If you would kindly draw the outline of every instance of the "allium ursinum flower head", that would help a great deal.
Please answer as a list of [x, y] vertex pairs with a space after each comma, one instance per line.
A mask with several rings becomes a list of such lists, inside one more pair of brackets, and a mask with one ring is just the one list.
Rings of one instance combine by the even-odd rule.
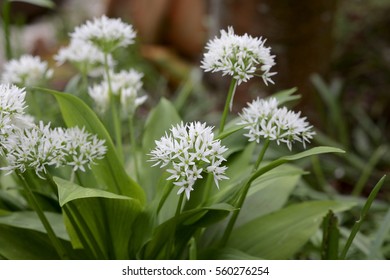
[[11, 172], [17, 170], [23, 173], [28, 169], [33, 169], [39, 177], [46, 173], [49, 166], [58, 167], [67, 165], [72, 166], [74, 171], [78, 170], [85, 171], [85, 166], [89, 167], [98, 159], [102, 158], [106, 152], [106, 149], [103, 141], [81, 129], [75, 128], [66, 129], [56, 128], [50, 128], [50, 124], [44, 125], [41, 121], [40, 124], [30, 128], [15, 130], [6, 140], [4, 144], [4, 151], [5, 157], [9, 165], [0, 169]]
[[310, 141], [315, 133], [312, 129], [313, 127], [306, 121], [306, 117], [300, 117], [300, 112], [296, 113], [286, 108], [287, 107], [278, 108], [278, 103], [276, 99], [272, 98], [265, 100], [257, 98], [257, 99], [250, 103], [248, 103], [248, 107], [244, 108], [240, 116], [241, 121], [237, 124], [243, 124], [248, 131], [246, 135], [249, 139], [249, 141], [255, 141], [259, 143], [261, 138], [266, 139], [273, 140], [280, 144], [280, 142], [285, 143], [291, 151], [292, 145], [295, 141], [301, 142], [305, 148], [305, 143]]
[[24, 114], [25, 104], [25, 97], [26, 93], [24, 88], [20, 88], [14, 85], [8, 84], [0, 84], [0, 114], [9, 115], [11, 116]]
[[[143, 74], [135, 70], [131, 69], [127, 71], [123, 70], [118, 73], [110, 72], [111, 85], [113, 95], [118, 96], [124, 113], [132, 115], [135, 112], [136, 108], [145, 102], [147, 98], [147, 96], [138, 97], [138, 93], [141, 89], [143, 85], [142, 80]], [[99, 111], [104, 112], [106, 111], [109, 105], [109, 90], [107, 78], [99, 84], [93, 86], [89, 88], [89, 94], [95, 102], [97, 106]]]
[[171, 133], [164, 136], [156, 142], [156, 148], [150, 152], [151, 161], [157, 162], [153, 166], [160, 165], [160, 167], [170, 166], [167, 170], [171, 175], [167, 180], [175, 180], [174, 185], [180, 187], [178, 194], [184, 192], [188, 200], [190, 198], [190, 194], [197, 179], [202, 178], [202, 173], [204, 172], [212, 174], [217, 187], [219, 187], [218, 181], [228, 178], [224, 175], [227, 167], [222, 165], [225, 160], [223, 153], [228, 149], [221, 145], [220, 140], [215, 140], [212, 128], [203, 123], [198, 122], [184, 123], [174, 126], [170, 129]]
[[85, 166], [91, 169], [91, 164], [95, 164], [97, 159], [102, 159], [106, 153], [107, 149], [105, 145], [104, 146], [105, 140], [99, 140], [96, 135], [91, 134], [86, 132], [84, 128], [72, 127], [65, 130], [65, 148], [66, 154], [65, 161], [67, 165], [73, 166], [73, 171], [81, 170], [81, 171], [85, 172]]
[[270, 48], [264, 46], [265, 41], [261, 38], [254, 38], [247, 34], [241, 36], [234, 34], [234, 31], [232, 27], [228, 27], [228, 31], [221, 30], [221, 36], [209, 41], [206, 46], [207, 51], [204, 55], [201, 67], [207, 72], [217, 72], [221, 71], [224, 75], [229, 75], [236, 79], [239, 84], [247, 81], [255, 75], [261, 75], [265, 84], [273, 83], [271, 76], [275, 74], [269, 71], [274, 64], [275, 66], [274, 56], [270, 54]]
[[[54, 58], [58, 63], [58, 64], [62, 64], [67, 61], [71, 63], [77, 67], [80, 72], [87, 74], [91, 76], [96, 76], [104, 74], [104, 53], [90, 42], [75, 39], [71, 40], [70, 44], [66, 47], [61, 48], [58, 53]], [[115, 63], [111, 55], [108, 53], [108, 61], [109, 67], [113, 67]]]
[[25, 104], [25, 90], [14, 85], [6, 84], [0, 84], [0, 153], [3, 153], [3, 148], [6, 141], [11, 134], [13, 134], [16, 129], [23, 129], [27, 127], [31, 127], [33, 124], [33, 119], [29, 116], [24, 114]]
[[41, 177], [43, 173], [46, 173], [47, 166], [54, 166], [58, 167], [62, 165], [65, 153], [64, 151], [63, 130], [59, 129], [51, 129], [49, 124], [45, 126], [41, 121], [40, 124], [30, 129], [16, 130], [15, 133], [9, 136], [5, 144], [5, 153], [8, 166], [0, 169], [11, 172], [17, 170], [23, 173], [27, 169], [31, 169], [35, 170], [36, 174]]
[[4, 64], [3, 72], [0, 80], [4, 83], [11, 83], [20, 86], [37, 86], [42, 84], [52, 77], [53, 72], [51, 68], [49, 70], [47, 62], [42, 61], [38, 56], [27, 55], [23, 55], [18, 59], [13, 59]]
[[119, 47], [125, 47], [133, 43], [135, 38], [136, 34], [132, 26], [123, 22], [120, 18], [109, 18], [104, 15], [99, 18], [95, 18], [91, 21], [88, 21], [84, 24], [76, 28], [74, 32], [70, 34], [71, 38], [74, 40], [80, 40], [89, 42], [93, 44], [97, 47], [103, 52], [107, 54]]

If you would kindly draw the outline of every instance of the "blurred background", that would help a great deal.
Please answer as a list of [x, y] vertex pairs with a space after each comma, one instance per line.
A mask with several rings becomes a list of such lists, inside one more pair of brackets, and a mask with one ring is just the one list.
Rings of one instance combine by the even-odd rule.
[[[138, 34], [138, 41], [135, 47], [120, 54], [119, 64], [132, 62], [145, 72], [145, 89], [152, 97], [150, 107], [161, 96], [175, 97], [180, 91], [191, 93], [182, 109], [183, 118], [206, 120], [213, 123], [216, 114], [223, 104], [230, 80], [218, 74], [204, 74], [198, 70], [206, 42], [228, 26], [233, 26], [236, 33], [266, 38], [267, 44], [276, 56], [275, 85], [264, 86], [258, 78], [238, 87], [234, 109], [238, 113], [246, 103], [257, 96], [265, 97], [280, 90], [296, 87], [301, 99], [295, 106], [296, 110], [301, 110], [318, 129], [317, 144], [339, 146], [349, 153], [343, 158], [328, 158], [323, 164], [323, 170], [315, 169], [317, 184], [319, 190], [329, 185], [343, 193], [366, 194], [369, 189], [390, 167], [389, 141], [390, 133], [390, 0], [278, 0], [102, 0], [94, 1], [56, 0], [50, 9], [30, 3], [43, 1], [9, 1], [11, 29], [12, 49], [6, 49], [3, 35], [1, 36], [0, 65], [12, 56], [17, 57], [26, 52], [38, 55], [47, 60], [55, 67], [52, 57], [69, 40], [68, 35], [76, 26], [93, 17], [105, 14], [111, 17], [118, 17], [133, 24]], [[70, 67], [56, 68], [52, 87], [61, 90], [75, 71]], [[382, 198], [390, 201], [390, 192], [384, 188]], [[0, 0], [3, 12], [6, 6], [5, 0]]]

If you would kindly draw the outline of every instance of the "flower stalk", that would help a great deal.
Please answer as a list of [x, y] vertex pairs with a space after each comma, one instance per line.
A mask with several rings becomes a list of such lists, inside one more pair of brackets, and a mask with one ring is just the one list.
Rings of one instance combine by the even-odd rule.
[[218, 135], [222, 135], [221, 134], [224, 130], [225, 125], [226, 121], [229, 111], [231, 111], [233, 102], [233, 99], [237, 84], [237, 81], [234, 77], [231, 81], [229, 88], [228, 94], [226, 99], [224, 109], [221, 118]]
[[22, 182], [26, 194], [31, 206], [37, 214], [45, 229], [49, 239], [61, 259], [65, 260], [69, 258], [64, 247], [59, 239], [56, 235], [38, 202], [36, 199], [34, 194], [29, 185], [24, 177], [21, 172], [16, 172], [17, 175]]

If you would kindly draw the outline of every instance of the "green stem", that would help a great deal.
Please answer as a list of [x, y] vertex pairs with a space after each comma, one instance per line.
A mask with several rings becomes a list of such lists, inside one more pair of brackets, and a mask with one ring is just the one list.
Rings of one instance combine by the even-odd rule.
[[47, 173], [45, 173], [45, 177], [47, 180], [49, 184], [51, 189], [56, 197], [58, 198], [58, 190], [57, 185], [54, 181], [51, 175]]
[[170, 239], [167, 246], [167, 252], [166, 250], [167, 255], [167, 259], [170, 259], [172, 256], [173, 252], [173, 247], [176, 229], [179, 215], [180, 215], [184, 198], [185, 192], [184, 192], [180, 195], [179, 199], [175, 214], [173, 222], [173, 227], [171, 232], [172, 232]]
[[108, 59], [108, 55], [106, 52], [104, 55], [104, 66], [108, 85], [109, 95], [110, 108], [112, 116], [112, 119], [114, 127], [115, 140], [118, 156], [123, 163], [123, 152], [121, 134], [121, 127], [119, 114], [117, 109], [115, 97], [112, 90], [111, 80], [109, 70]]
[[244, 203], [250, 187], [254, 179], [257, 178], [257, 174], [258, 174], [260, 170], [258, 172], [257, 170], [260, 165], [260, 164], [264, 157], [266, 151], [269, 145], [269, 139], [266, 139], [266, 140], [260, 152], [251, 175], [249, 177], [245, 183], [242, 188], [242, 191], [238, 201], [236, 205], [237, 209], [238, 210], [234, 211], [229, 221], [223, 236], [222, 235], [221, 243], [221, 247], [224, 247], [227, 243], [229, 239], [237, 219], [240, 213], [242, 207]]
[[232, 99], [234, 95], [236, 88], [237, 84], [237, 80], [233, 78], [231, 82], [225, 104], [223, 113], [221, 118], [219, 130], [218, 134], [220, 135], [224, 130], [225, 125], [228, 113], [229, 113], [231, 105]]
[[132, 114], [129, 118], [129, 123], [130, 141], [130, 147], [133, 159], [134, 165], [135, 180], [138, 182], [139, 180], [139, 172], [138, 163], [137, 150], [134, 125], [133, 115]]
[[349, 237], [340, 256], [340, 259], [345, 259], [348, 251], [353, 241], [359, 230], [361, 225], [369, 210], [373, 201], [374, 201], [379, 191], [383, 184], [386, 177], [386, 175], [384, 175], [375, 186], [368, 197], [366, 202], [361, 212], [359, 220], [356, 221], [352, 229]]
[[12, 53], [11, 43], [10, 32], [10, 3], [8, 0], [4, 0], [6, 1], [3, 1], [2, 10], [2, 18], [3, 18], [2, 22], [5, 40], [4, 41], [5, 52], [6, 58], [7, 60], [11, 60], [13, 56]]
[[157, 213], [158, 215], [165, 202], [172, 190], [172, 181], [167, 181], [165, 185], [164, 185], [162, 197], [161, 198], [159, 204], [157, 208]]
[[26, 192], [26, 194], [30, 202], [31, 206], [37, 214], [44, 227], [51, 242], [56, 251], [61, 259], [70, 259], [67, 255], [66, 251], [58, 237], [56, 236], [54, 231], [46, 217], [37, 200], [36, 199], [34, 194], [30, 188], [27, 182], [21, 173], [17, 172], [18, 177], [20, 178], [23, 184], [23, 186]]
[[260, 165], [264, 157], [265, 153], [269, 146], [270, 142], [270, 140], [268, 139], [266, 139], [262, 148], [259, 155], [257, 160], [253, 169], [253, 171], [256, 171]]
[[209, 173], [208, 173], [205, 186], [203, 195], [203, 199], [202, 200], [205, 205], [206, 203], [210, 197], [211, 190], [212, 186], [213, 178], [213, 174]]

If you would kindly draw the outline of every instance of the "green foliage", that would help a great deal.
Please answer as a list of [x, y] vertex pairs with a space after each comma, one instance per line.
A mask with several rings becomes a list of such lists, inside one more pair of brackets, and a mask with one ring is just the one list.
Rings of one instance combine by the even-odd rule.
[[84, 248], [94, 259], [127, 259], [131, 257], [129, 254], [129, 247], [131, 244], [131, 238], [135, 220], [142, 208], [138, 200], [128, 197], [97, 189], [90, 189], [81, 187], [59, 178], [54, 178], [58, 186], [59, 200], [59, 204], [63, 208], [65, 220], [72, 243], [75, 248]]
[[311, 201], [289, 206], [283, 209], [261, 217], [249, 222], [233, 231], [232, 238], [228, 245], [251, 255], [267, 259], [287, 259], [292, 257], [313, 235], [318, 229], [321, 223], [322, 219], [330, 209], [335, 212], [344, 211], [350, 208], [353, 204], [334, 201]]
[[104, 159], [100, 161], [98, 165], [92, 166], [92, 170], [99, 182], [104, 182], [104, 188], [109, 191], [114, 193], [121, 194], [137, 199], [143, 204], [145, 200], [144, 193], [140, 186], [126, 174], [122, 164], [120, 162], [109, 134], [94, 112], [80, 99], [73, 95], [46, 89], [39, 89], [45, 92], [54, 95], [58, 102], [65, 122], [68, 127], [78, 126], [83, 127], [88, 131], [97, 135], [100, 139], [104, 139], [108, 150]]
[[[366, 162], [354, 154], [344, 152], [349, 143], [348, 133], [339, 102], [342, 86], [338, 80], [328, 87], [317, 75], [312, 78], [330, 112], [329, 127], [339, 138], [333, 139], [319, 132], [317, 140], [320, 145], [303, 150], [282, 148], [283, 140], [271, 145], [270, 137], [260, 143], [248, 142], [243, 129], [246, 125], [237, 125], [238, 119], [230, 116], [230, 99], [234, 96], [236, 81], [232, 80], [224, 110], [220, 119], [220, 127], [214, 130], [215, 139], [228, 149], [223, 155], [227, 179], [219, 181], [219, 189], [215, 187], [214, 175], [204, 165], [197, 176], [189, 200], [184, 194], [178, 195], [180, 183], [175, 183], [169, 163], [165, 169], [154, 166], [150, 159], [157, 140], [168, 134], [173, 125], [181, 124], [189, 95], [195, 85], [191, 81], [183, 90], [175, 104], [163, 97], [158, 97], [157, 105], [148, 111], [145, 124], [141, 121], [136, 113], [119, 119], [119, 97], [109, 89], [108, 112], [103, 116], [95, 113], [85, 96], [89, 77], [74, 76], [68, 84], [67, 93], [39, 87], [33, 94], [54, 97], [65, 125], [69, 128], [77, 126], [105, 141], [106, 155], [90, 166], [91, 170], [84, 173], [69, 166], [59, 169], [49, 165], [41, 174], [44, 178], [38, 178], [34, 170], [18, 171], [11, 177], [0, 176], [0, 258], [12, 259], [203, 259], [287, 259], [315, 257], [325, 259], [349, 258], [356, 251], [363, 252], [363, 258], [385, 258], [390, 255], [383, 249], [388, 240], [390, 227], [390, 212], [375, 199], [384, 182], [384, 176], [376, 185], [367, 200], [357, 199], [386, 150], [386, 145], [376, 148], [370, 160]], [[328, 181], [322, 160], [329, 158], [329, 154], [343, 155], [354, 167], [359, 166], [363, 172], [355, 187], [355, 197], [345, 198], [335, 192], [327, 193], [325, 186]], [[374, 231], [363, 230], [370, 207], [387, 211], [383, 223]], [[280, 104], [290, 104], [299, 100], [296, 87], [273, 94]], [[304, 181], [308, 173], [310, 158], [315, 166], [316, 181], [322, 185], [301, 191], [310, 184]], [[53, 7], [52, 1], [25, 1], [45, 7]], [[0, 146], [0, 166], [6, 165], [6, 151]], [[360, 218], [353, 226], [350, 221], [361, 207]], [[184, 173], [196, 163], [195, 155], [186, 165]], [[105, 70], [109, 73], [106, 53]], [[50, 115], [47, 119], [59, 117]], [[115, 137], [110, 134], [114, 129]], [[180, 147], [185, 151], [189, 147]], [[318, 241], [322, 236], [322, 245]]]

